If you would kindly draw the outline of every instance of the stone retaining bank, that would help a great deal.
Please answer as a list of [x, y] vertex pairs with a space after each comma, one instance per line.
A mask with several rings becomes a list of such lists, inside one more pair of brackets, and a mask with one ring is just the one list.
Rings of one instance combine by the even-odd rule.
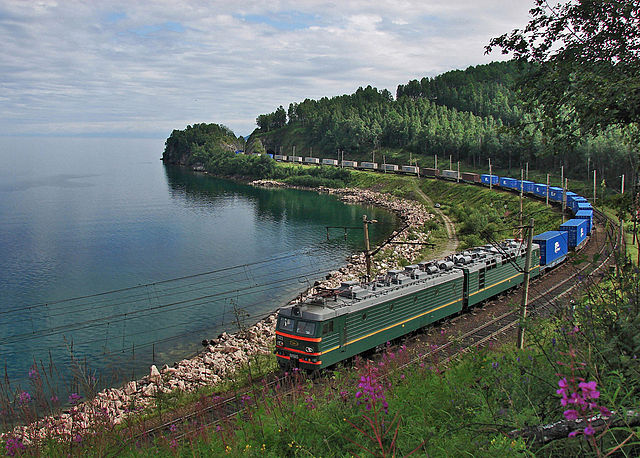
[[[276, 315], [272, 314], [243, 332], [232, 334], [223, 333], [219, 338], [214, 340], [197, 356], [177, 362], [170, 367], [166, 365], [159, 369], [154, 365], [150, 367], [149, 375], [135, 381], [131, 381], [119, 388], [108, 388], [98, 393], [94, 399], [76, 405], [60, 415], [47, 417], [28, 425], [17, 427], [11, 432], [2, 435], [3, 440], [10, 437], [20, 438], [25, 445], [51, 436], [64, 441], [76, 440], [101, 429], [122, 423], [127, 417], [153, 405], [160, 393], [170, 393], [176, 390], [190, 392], [207, 385], [215, 385], [232, 375], [238, 367], [247, 362], [251, 356], [270, 353], [274, 344]], [[422, 230], [425, 223], [433, 217], [421, 204], [366, 190], [321, 188], [320, 191], [335, 195], [345, 202], [378, 206], [394, 212], [408, 226], [394, 241], [426, 242], [429, 236]], [[315, 292], [316, 288], [332, 288], [347, 280], [356, 279], [365, 273], [365, 255], [361, 253], [348, 257], [345, 266], [329, 274], [326, 279], [316, 282], [314, 287], [301, 294], [297, 301], [302, 300]], [[391, 245], [380, 260], [373, 260], [373, 272], [381, 272], [397, 267], [400, 260], [416, 261], [422, 246], [418, 245]], [[256, 186], [290, 187], [283, 183], [267, 180], [260, 180], [251, 183]]]

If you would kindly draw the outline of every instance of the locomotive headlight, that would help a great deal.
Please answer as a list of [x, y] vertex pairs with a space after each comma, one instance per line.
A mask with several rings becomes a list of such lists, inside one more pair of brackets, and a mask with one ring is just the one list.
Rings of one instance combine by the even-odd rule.
[[311, 353], [313, 352], [313, 348], [309, 347], [306, 347], [305, 350], [306, 352]]
[[278, 339], [276, 342], [277, 345], [280, 346], [284, 346], [284, 344], [283, 340]]

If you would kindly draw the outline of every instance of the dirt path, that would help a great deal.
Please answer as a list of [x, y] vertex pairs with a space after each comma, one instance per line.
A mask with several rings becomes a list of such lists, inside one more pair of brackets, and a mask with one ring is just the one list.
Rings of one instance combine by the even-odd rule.
[[455, 227], [451, 219], [438, 208], [435, 208], [432, 200], [420, 189], [418, 181], [414, 181], [414, 190], [427, 204], [433, 207], [433, 211], [441, 218], [444, 223], [447, 232], [448, 238], [447, 244], [442, 252], [437, 254], [438, 257], [444, 257], [456, 252], [459, 242], [455, 231]]

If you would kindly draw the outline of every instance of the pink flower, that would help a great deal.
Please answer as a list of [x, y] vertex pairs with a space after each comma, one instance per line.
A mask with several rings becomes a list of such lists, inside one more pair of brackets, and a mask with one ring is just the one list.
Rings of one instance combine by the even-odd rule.
[[588, 436], [594, 435], [595, 434], [595, 430], [589, 424], [584, 430], [584, 434]]
[[569, 410], [564, 411], [564, 415], [567, 420], [577, 420], [578, 418], [578, 413], [576, 410], [572, 409], [567, 409]]
[[582, 391], [584, 398], [597, 399], [599, 398], [600, 394], [596, 389], [597, 382], [593, 381], [588, 382], [583, 382], [579, 383], [579, 387]]

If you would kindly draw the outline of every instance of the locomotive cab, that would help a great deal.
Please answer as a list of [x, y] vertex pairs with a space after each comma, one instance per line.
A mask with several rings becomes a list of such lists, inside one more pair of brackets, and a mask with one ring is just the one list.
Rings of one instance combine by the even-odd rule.
[[309, 310], [309, 306], [301, 304], [292, 306], [284, 307], [279, 311], [276, 329], [276, 345], [275, 352], [279, 365], [283, 369], [299, 368], [309, 370], [315, 370], [321, 366], [321, 347], [323, 327], [316, 314]]

